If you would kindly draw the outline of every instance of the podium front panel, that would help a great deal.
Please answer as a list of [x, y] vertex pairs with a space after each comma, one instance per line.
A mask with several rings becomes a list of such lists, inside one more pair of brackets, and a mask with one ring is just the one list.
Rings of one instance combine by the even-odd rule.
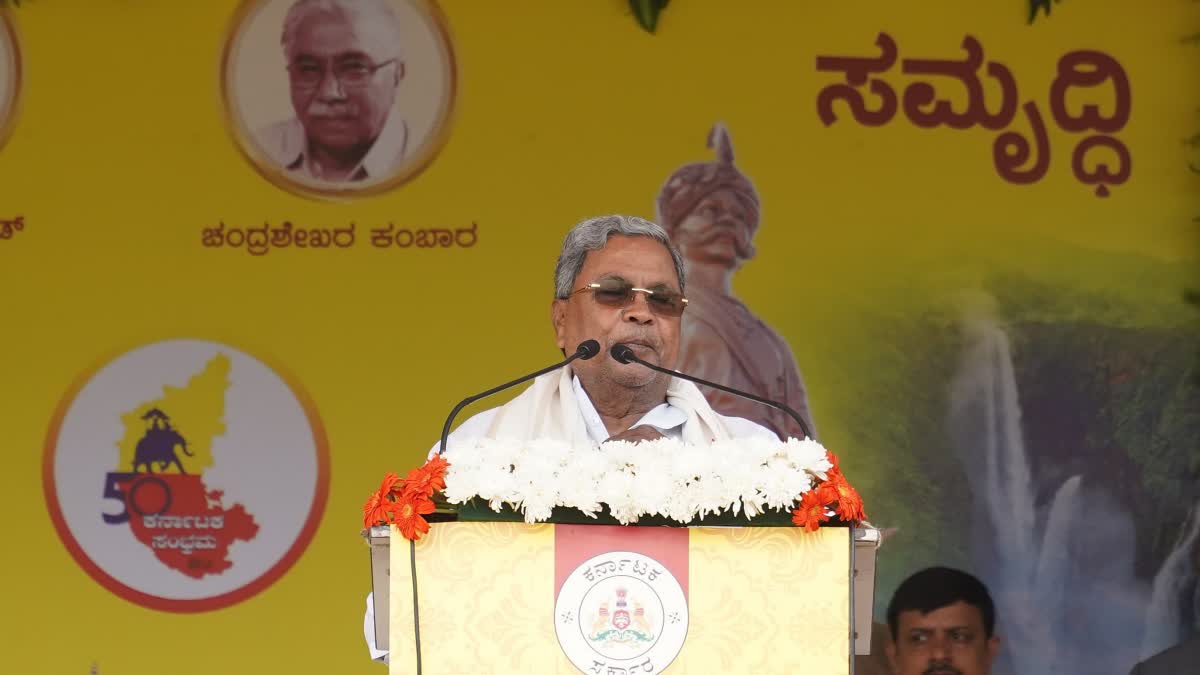
[[851, 569], [849, 528], [825, 528], [813, 534], [794, 528], [673, 528], [473, 522], [438, 523], [414, 546], [393, 533], [391, 552], [390, 664], [392, 673], [417, 673], [417, 627], [414, 623], [414, 570], [422, 673], [513, 672], [613, 675], [640, 673], [791, 672], [850, 673]]

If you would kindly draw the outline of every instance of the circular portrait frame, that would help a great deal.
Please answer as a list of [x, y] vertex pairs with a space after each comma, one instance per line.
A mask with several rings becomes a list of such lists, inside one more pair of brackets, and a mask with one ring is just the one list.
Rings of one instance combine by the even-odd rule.
[[23, 74], [21, 53], [15, 25], [8, 9], [0, 8], [0, 150], [2, 150], [10, 138], [15, 127], [22, 91], [22, 78]]
[[[269, 147], [263, 128], [290, 124], [302, 130], [289, 96], [289, 80], [281, 43], [285, 15], [298, 0], [241, 0], [226, 31], [220, 65], [220, 95], [227, 128], [241, 155], [269, 182], [293, 194], [324, 200], [344, 201], [391, 192], [414, 179], [431, 165], [448, 140], [457, 105], [458, 66], [448, 22], [435, 0], [384, 0], [394, 12], [402, 39], [399, 60], [403, 68], [388, 117], [400, 119], [403, 153], [386, 173], [360, 180], [324, 181], [291, 170], [279, 160], [278, 147]], [[373, 145], [388, 134], [387, 128], [377, 136]]]

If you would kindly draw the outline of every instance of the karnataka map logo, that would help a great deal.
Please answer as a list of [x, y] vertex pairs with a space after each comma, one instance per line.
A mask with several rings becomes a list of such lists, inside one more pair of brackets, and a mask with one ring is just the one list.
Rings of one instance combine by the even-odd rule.
[[[328, 491], [328, 451], [315, 412], [280, 375], [260, 361], [228, 346], [189, 339], [145, 345], [121, 356], [89, 376], [65, 398], [50, 428], [43, 475], [49, 511], [64, 544], [83, 568], [110, 591], [145, 606], [172, 611], [199, 611], [223, 607], [240, 601], [267, 587], [295, 562], [315, 533]], [[276, 478], [283, 468], [288, 476], [286, 490]]]
[[583, 673], [632, 672], [658, 672], [666, 668], [680, 652], [686, 638], [688, 622], [688, 606], [682, 587], [666, 566], [647, 556], [631, 552], [610, 552], [589, 559], [575, 569], [563, 584], [556, 601], [556, 634], [564, 654]]

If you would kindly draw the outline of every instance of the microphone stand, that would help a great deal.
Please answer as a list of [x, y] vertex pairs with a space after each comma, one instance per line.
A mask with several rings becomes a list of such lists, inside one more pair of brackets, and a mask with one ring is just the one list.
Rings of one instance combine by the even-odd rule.
[[610, 350], [610, 356], [622, 364], [636, 363], [655, 371], [703, 385], [753, 401], [781, 411], [787, 414], [797, 422], [805, 438], [812, 438], [811, 432], [807, 424], [799, 414], [784, 404], [757, 396], [719, 384], [650, 363], [638, 357], [630, 347], [624, 344], [615, 344]]
[[592, 338], [581, 343], [572, 355], [560, 362], [483, 392], [464, 399], [453, 408], [445, 422], [440, 439], [438, 454], [443, 453], [446, 448], [448, 437], [453, 420], [462, 409], [471, 403], [565, 366], [578, 359], [588, 360], [599, 353], [599, 343]]

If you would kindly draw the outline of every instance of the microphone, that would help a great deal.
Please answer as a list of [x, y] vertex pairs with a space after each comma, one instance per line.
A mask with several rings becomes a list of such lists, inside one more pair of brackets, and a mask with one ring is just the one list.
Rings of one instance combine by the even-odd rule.
[[555, 364], [462, 400], [453, 408], [445, 422], [441, 436], [438, 454], [445, 452], [448, 437], [453, 420], [462, 409], [471, 403], [522, 383], [562, 367], [578, 359], [587, 360], [597, 355], [601, 349], [597, 340], [589, 339], [579, 344], [575, 352], [565, 359]]
[[613, 345], [609, 352], [613, 359], [623, 364], [636, 363], [655, 371], [717, 389], [770, 407], [786, 413], [796, 421], [803, 433], [805, 438], [812, 438], [811, 431], [803, 419], [798, 413], [782, 403], [759, 397], [752, 394], [676, 371], [657, 366], [637, 357], [633, 350], [627, 345], [618, 343]]

